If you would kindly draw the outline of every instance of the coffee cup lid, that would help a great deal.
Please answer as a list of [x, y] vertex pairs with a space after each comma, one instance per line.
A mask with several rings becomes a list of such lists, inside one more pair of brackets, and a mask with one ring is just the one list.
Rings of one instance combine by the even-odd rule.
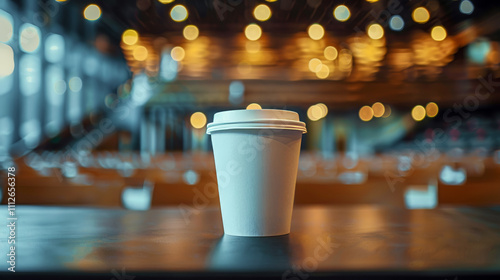
[[216, 131], [234, 129], [273, 129], [296, 130], [302, 131], [303, 134], [307, 132], [304, 122], [299, 121], [299, 115], [295, 112], [286, 110], [264, 109], [259, 110], [234, 110], [219, 112], [214, 115], [214, 121], [207, 126], [207, 134], [210, 134]]

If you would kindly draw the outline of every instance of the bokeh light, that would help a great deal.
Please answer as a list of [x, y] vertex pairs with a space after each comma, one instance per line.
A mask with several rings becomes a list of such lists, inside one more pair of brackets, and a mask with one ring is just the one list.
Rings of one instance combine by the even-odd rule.
[[248, 110], [259, 110], [263, 108], [259, 105], [260, 104], [255, 103], [253, 103], [249, 104], [246, 108]]
[[323, 116], [324, 109], [322, 109], [322, 107], [317, 104], [315, 105], [313, 105], [308, 108], [307, 113], [308, 118], [312, 121], [316, 121], [322, 118], [324, 115]]
[[386, 118], [390, 116], [392, 112], [392, 110], [390, 106], [389, 105], [385, 105], [385, 111], [382, 117], [382, 118]]
[[190, 118], [190, 122], [192, 126], [193, 127], [197, 129], [203, 128], [206, 124], [207, 123], [207, 119], [204, 113], [200, 112], [196, 112], [192, 114]]
[[438, 113], [439, 112], [439, 108], [437, 104], [433, 102], [429, 102], [426, 106], [425, 108], [426, 110], [427, 116], [431, 118], [435, 117]]
[[421, 24], [425, 23], [429, 20], [430, 16], [429, 11], [424, 7], [418, 7], [413, 11], [412, 16], [413, 20], [418, 23], [422, 23]]
[[143, 61], [147, 59], [148, 55], [148, 51], [146, 47], [142, 46], [137, 46], [139, 47], [134, 48], [133, 52], [133, 56], [135, 60], [139, 61]]
[[0, 77], [10, 76], [13, 72], [15, 67], [14, 56], [14, 52], [12, 48], [8, 45], [6, 44], [0, 43], [0, 61], [1, 59], [0, 68]]
[[326, 117], [328, 113], [328, 107], [323, 103], [318, 103], [317, 106], [319, 106], [321, 108], [322, 112], [322, 117]]
[[183, 35], [185, 39], [190, 40], [194, 40], [198, 38], [199, 34], [199, 29], [194, 25], [187, 25], [183, 30]]
[[431, 37], [436, 41], [442, 41], [447, 37], [447, 33], [445, 28], [442, 26], [436, 26], [432, 28], [431, 33]]
[[389, 23], [390, 28], [395, 31], [401, 31], [404, 27], [404, 22], [403, 18], [399, 15], [395, 15], [391, 17]]
[[173, 2], [176, 0], [157, 0], [161, 3], [164, 4], [168, 4]]
[[411, 114], [412, 118], [416, 121], [420, 121], [424, 119], [426, 115], [426, 110], [423, 106], [419, 105], [417, 105], [412, 109]]
[[139, 38], [139, 36], [138, 32], [132, 29], [128, 29], [124, 31], [122, 35], [122, 42], [128, 45], [133, 45], [137, 43]]
[[25, 96], [32, 96], [38, 93], [41, 87], [42, 83], [42, 62], [40, 57], [36, 55], [32, 54], [22, 55], [19, 61], [19, 78], [20, 92]]
[[324, 28], [319, 24], [313, 24], [309, 26], [308, 30], [308, 34], [310, 38], [314, 40], [318, 40], [322, 39], [325, 33]]
[[319, 59], [315, 58], [314, 58], [309, 61], [308, 66], [310, 71], [315, 73], [319, 71], [322, 64], [322, 63]]
[[486, 38], [482, 37], [477, 39], [473, 42], [468, 45], [466, 49], [467, 57], [471, 62], [479, 64], [484, 64], [486, 61], [488, 55], [492, 50], [492, 44], [488, 38]]
[[374, 112], [373, 114], [373, 109], [369, 106], [363, 106], [359, 111], [359, 118], [363, 121], [369, 121], [373, 118]]
[[373, 104], [371, 108], [372, 108], [373, 112], [373, 116], [378, 118], [383, 116], [385, 112], [385, 107], [382, 103], [378, 102], [377, 102]]
[[370, 38], [375, 40], [380, 39], [384, 36], [384, 31], [383, 27], [379, 24], [378, 24], [374, 23], [376, 24], [371, 24], [367, 29], [367, 33]]
[[262, 35], [262, 30], [259, 25], [255, 24], [251, 24], [247, 25], [244, 32], [247, 39], [254, 41], [258, 40]]
[[48, 62], [52, 63], [56, 63], [62, 61], [64, 57], [65, 51], [65, 42], [64, 37], [58, 34], [49, 34], [45, 40], [45, 57]]
[[13, 26], [13, 19], [11, 15], [1, 10], [0, 11], [0, 42], [2, 42], [6, 43], [10, 41], [13, 36], [13, 31], [14, 33]]
[[183, 5], [176, 5], [171, 9], [170, 13], [170, 17], [176, 22], [181, 22], [187, 19], [188, 17], [188, 13], [187, 8]]
[[332, 61], [336, 59], [338, 55], [338, 52], [336, 48], [332, 46], [329, 46], [324, 49], [324, 55], [327, 60], [331, 60]]
[[468, 0], [463, 0], [460, 4], [459, 9], [461, 13], [469, 15], [474, 11], [474, 6], [472, 2]]
[[94, 21], [100, 18], [101, 14], [101, 10], [99, 6], [95, 4], [89, 4], [84, 10], [84, 18], [90, 21]]
[[269, 20], [272, 14], [271, 10], [268, 6], [264, 4], [259, 4], [261, 5], [256, 6], [253, 12], [254, 17], [258, 20], [260, 21], [264, 21]]
[[336, 20], [343, 22], [347, 21], [350, 17], [350, 11], [348, 7], [344, 5], [338, 5], [334, 10], [333, 14]]
[[183, 60], [185, 56], [185, 52], [184, 48], [180, 47], [181, 46], [177, 46], [173, 48], [172, 47], [171, 53], [172, 59], [176, 61], [181, 61]]
[[321, 65], [318, 70], [317, 72], [316, 70], [316, 76], [321, 79], [326, 79], [329, 75], [330, 73], [328, 65], [322, 64]]
[[39, 48], [40, 42], [41, 33], [39, 28], [31, 24], [27, 23], [26, 23], [21, 26], [20, 31], [21, 29], [20, 36], [20, 47], [23, 51], [28, 53], [35, 52]]
[[81, 90], [83, 84], [81, 78], [77, 77], [71, 77], [68, 83], [69, 89], [73, 92], [77, 92]]

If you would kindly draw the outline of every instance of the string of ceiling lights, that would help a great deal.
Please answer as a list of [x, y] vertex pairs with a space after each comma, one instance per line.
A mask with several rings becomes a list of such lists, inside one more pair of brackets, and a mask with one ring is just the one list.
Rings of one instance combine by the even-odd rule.
[[[186, 21], [189, 15], [188, 9], [183, 4], [177, 4], [172, 7], [169, 14], [171, 18], [174, 22], [181, 22]], [[267, 4], [258, 4], [254, 9], [252, 14], [257, 21], [263, 22], [272, 18], [272, 10]], [[426, 7], [420, 6], [414, 9], [411, 16], [414, 22], [420, 24], [424, 24], [428, 22], [430, 18], [430, 12]], [[351, 16], [351, 12], [347, 5], [342, 4], [335, 7], [332, 14], [335, 19], [340, 22], [347, 22]], [[245, 27], [244, 33], [248, 40], [257, 41], [262, 35], [262, 29], [257, 23], [250, 23]], [[366, 32], [369, 37], [374, 40], [381, 39], [384, 35], [384, 28], [378, 23], [370, 23], [366, 28]], [[90, 21], [95, 21], [99, 19], [102, 13], [100, 7], [95, 4], [90, 4], [85, 8], [83, 13], [85, 18]], [[309, 26], [307, 31], [311, 39], [316, 40], [322, 39], [325, 33], [324, 27], [321, 24], [315, 23]], [[389, 27], [395, 31], [402, 31], [405, 25], [403, 18], [399, 15], [393, 15], [388, 19]], [[430, 34], [433, 39], [437, 41], [443, 41], [447, 36], [447, 30], [441, 25], [437, 25], [432, 27]], [[183, 33], [184, 37], [188, 40], [195, 40], [200, 32], [195, 25], [189, 25], [184, 28]], [[459, 5], [459, 9], [461, 13], [469, 15], [474, 11], [474, 6], [470, 0], [462, 0]], [[175, 0], [157, 0], [162, 4], [171, 4]], [[374, 3], [379, 0], [367, 0], [367, 2]], [[57, 0], [63, 2], [67, 0]], [[275, 1], [266, 1], [269, 2], [277, 2]]]
[[[359, 116], [362, 121], [369, 121], [373, 118], [386, 117], [390, 116], [391, 112], [390, 106], [377, 102], [370, 106], [363, 106], [359, 111]], [[417, 105], [412, 109], [411, 116], [416, 121], [421, 121], [426, 116], [431, 118], [437, 115], [438, 107], [436, 103], [430, 102], [425, 106]], [[257, 4], [253, 10], [252, 15], [257, 22], [264, 22], [270, 20], [273, 14], [271, 8], [266, 4]], [[189, 18], [189, 12], [187, 7], [181, 4], [176, 4], [170, 9], [169, 16], [175, 22], [184, 22]], [[380, 23], [373, 22], [366, 25], [365, 32], [371, 40], [379, 40], [384, 38], [385, 32], [384, 28]], [[419, 6], [414, 8], [411, 14], [412, 20], [418, 24], [425, 24], [429, 22], [431, 14], [425, 6]], [[249, 23], [243, 30], [245, 37], [250, 41], [257, 41], [262, 37], [263, 31], [261, 26], [257, 23]], [[341, 4], [333, 8], [332, 13], [333, 18], [341, 23], [348, 22], [351, 18], [351, 11], [347, 5]], [[325, 34], [325, 29], [320, 23], [313, 23], [307, 27], [307, 35], [313, 40], [321, 40]], [[402, 31], [406, 25], [402, 15], [394, 14], [387, 19], [388, 27], [394, 31]], [[448, 36], [446, 28], [441, 25], [434, 25], [430, 30], [429, 35], [435, 41], [439, 42], [445, 40]], [[122, 35], [122, 42], [129, 46], [135, 45], [140, 39], [139, 33], [133, 29], [126, 29]], [[91, 22], [100, 18], [102, 12], [97, 4], [89, 4], [84, 11], [84, 17]], [[324, 104], [317, 104], [310, 107], [308, 111], [308, 118], [314, 121], [326, 116]], [[184, 27], [182, 33], [184, 38], [189, 41], [195, 40], [199, 37], [200, 31], [196, 25], [189, 24]], [[309, 63], [309, 70], [317, 74], [318, 78], [324, 78], [326, 71], [321, 71], [324, 65], [317, 59], [311, 59]], [[474, 12], [474, 4], [469, 0], [460, 0], [459, 9], [462, 14], [469, 15]], [[147, 48], [139, 46], [134, 49], [133, 56], [137, 61], [145, 61], [148, 55]], [[176, 46], [171, 49], [171, 56], [174, 61], [182, 61], [185, 56], [185, 50], [180, 46]], [[339, 54], [338, 50], [332, 46], [327, 46], [324, 50], [324, 55], [327, 60], [335, 60]], [[171, 4], [176, 0], [157, 0], [162, 4]], [[252, 103], [248, 109], [259, 109], [260, 105]], [[365, 0], [370, 3], [378, 2], [378, 0]], [[278, 0], [265, 0], [270, 3]]]

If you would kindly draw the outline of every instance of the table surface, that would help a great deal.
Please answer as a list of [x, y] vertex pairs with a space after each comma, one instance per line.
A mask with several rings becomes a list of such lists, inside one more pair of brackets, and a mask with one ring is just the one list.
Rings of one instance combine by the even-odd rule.
[[[296, 207], [293, 214], [292, 233], [286, 236], [258, 238], [224, 236], [219, 208], [198, 209], [193, 206], [183, 205], [176, 208], [161, 208], [142, 212], [119, 209], [26, 206], [17, 206], [16, 249], [16, 275], [29, 275], [33, 273], [53, 276], [76, 273], [103, 279], [142, 279], [157, 275], [198, 276], [224, 278], [224, 276], [247, 275], [277, 277], [281, 279], [306, 279], [313, 275], [319, 277], [337, 274], [347, 276], [395, 276], [434, 276], [438, 279], [462, 279], [471, 275], [500, 276], [500, 208], [442, 208], [427, 210], [409, 210], [371, 206], [327, 207], [323, 206]], [[0, 275], [7, 275], [6, 259], [8, 229], [3, 225], [0, 229], [1, 261], [5, 266]], [[1, 206], [0, 211], [7, 214], [7, 207]]]

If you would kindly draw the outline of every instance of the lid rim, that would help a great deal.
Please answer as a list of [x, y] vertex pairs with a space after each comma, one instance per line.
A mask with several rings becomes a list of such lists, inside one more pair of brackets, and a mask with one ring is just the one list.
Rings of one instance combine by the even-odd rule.
[[216, 113], [212, 122], [207, 125], [207, 135], [215, 131], [235, 129], [272, 129], [295, 130], [301, 131], [303, 133], [307, 132], [305, 123], [300, 121], [298, 113], [293, 111], [274, 109], [248, 110], [241, 109], [243, 110], [229, 110]]
[[300, 124], [288, 124], [254, 123], [239, 123], [217, 124], [211, 123], [207, 128], [207, 134], [211, 134], [212, 132], [219, 131], [239, 129], [239, 130], [248, 129], [246, 130], [257, 129], [264, 129], [285, 130], [294, 130], [302, 132], [303, 134], [307, 132], [307, 130], [304, 123]]

